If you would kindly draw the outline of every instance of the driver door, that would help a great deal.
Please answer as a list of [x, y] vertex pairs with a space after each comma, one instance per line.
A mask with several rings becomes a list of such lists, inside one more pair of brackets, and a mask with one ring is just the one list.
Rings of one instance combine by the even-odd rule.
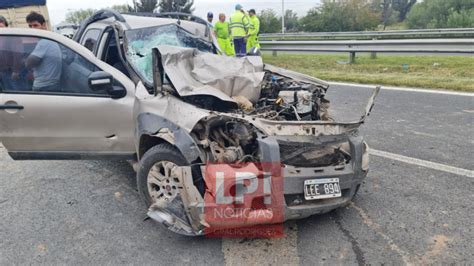
[[[13, 159], [88, 159], [92, 158], [123, 159], [133, 158], [135, 152], [133, 111], [134, 97], [134, 83], [119, 71], [95, 58], [86, 48], [62, 36], [51, 32], [13, 29], [0, 32], [0, 58], [5, 61], [0, 74], [0, 141]], [[31, 61], [31, 56], [35, 56], [35, 60]], [[31, 62], [36, 62], [33, 68]]]

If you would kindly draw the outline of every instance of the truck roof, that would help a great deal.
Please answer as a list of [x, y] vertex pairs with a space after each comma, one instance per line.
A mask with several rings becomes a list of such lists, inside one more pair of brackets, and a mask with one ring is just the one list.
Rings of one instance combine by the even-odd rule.
[[1, 1], [0, 2], [0, 9], [3, 8], [13, 8], [25, 6], [38, 5], [46, 5], [46, 0], [3, 0]]

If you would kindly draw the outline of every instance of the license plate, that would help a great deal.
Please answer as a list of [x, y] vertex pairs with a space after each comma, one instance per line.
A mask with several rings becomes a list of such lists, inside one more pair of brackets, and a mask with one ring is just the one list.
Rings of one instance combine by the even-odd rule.
[[340, 187], [339, 182], [339, 178], [331, 178], [329, 179], [322, 179], [306, 180], [304, 183], [304, 189], [305, 199], [308, 200], [324, 199], [341, 197], [342, 196]]

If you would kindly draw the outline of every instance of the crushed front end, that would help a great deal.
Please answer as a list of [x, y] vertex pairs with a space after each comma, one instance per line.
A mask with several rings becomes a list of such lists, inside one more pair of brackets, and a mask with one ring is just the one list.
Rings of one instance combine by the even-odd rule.
[[[189, 166], [182, 166], [177, 169], [175, 178], [179, 192], [174, 202], [157, 202], [149, 208], [149, 216], [163, 223], [172, 231], [187, 235], [204, 235], [221, 229], [283, 223], [287, 220], [304, 218], [316, 214], [325, 213], [349, 203], [356, 193], [368, 172], [368, 148], [358, 131], [371, 111], [380, 88], [375, 89], [360, 120], [347, 123], [335, 122], [330, 115], [330, 103], [325, 97], [329, 85], [323, 81], [294, 72], [256, 62], [252, 59], [226, 59], [241, 67], [234, 67], [235, 76], [222, 72], [222, 78], [211, 76], [200, 69], [189, 69], [189, 65], [198, 66], [209, 65], [219, 58], [189, 50], [177, 51], [173, 48], [166, 47], [160, 50], [160, 57], [163, 63], [161, 67], [167, 74], [175, 95], [180, 97], [187, 104], [209, 113], [201, 117], [189, 132], [190, 144], [199, 155], [194, 158], [188, 157], [185, 150], [180, 151], [189, 158]], [[170, 142], [180, 142], [175, 133]]]

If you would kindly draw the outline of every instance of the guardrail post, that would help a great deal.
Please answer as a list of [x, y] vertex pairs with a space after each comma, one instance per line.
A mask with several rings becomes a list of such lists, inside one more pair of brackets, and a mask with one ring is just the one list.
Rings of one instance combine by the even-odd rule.
[[272, 53], [273, 56], [277, 56], [277, 51], [275, 50], [273, 50]]
[[355, 63], [356, 52], [350, 52], [349, 59], [349, 64], [351, 64]]
[[[377, 53], [375, 52], [371, 52], [371, 59], [376, 59], [377, 57]], [[378, 38], [373, 38], [374, 41], [378, 40], [376, 39]]]

